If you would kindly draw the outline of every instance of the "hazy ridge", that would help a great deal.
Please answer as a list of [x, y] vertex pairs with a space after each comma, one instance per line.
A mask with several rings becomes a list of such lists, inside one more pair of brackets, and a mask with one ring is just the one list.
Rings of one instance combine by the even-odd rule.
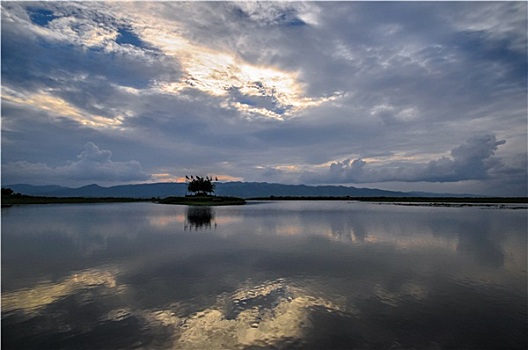
[[[404, 197], [427, 196], [433, 197], [446, 196], [446, 194], [419, 192], [402, 192], [368, 188], [358, 188], [351, 186], [322, 186], [292, 185], [258, 182], [227, 182], [225, 183], [217, 183], [215, 194], [223, 196], [233, 196], [245, 198], [277, 196], [333, 196], [374, 197], [381, 196]], [[150, 183], [146, 184], [122, 185], [103, 187], [96, 184], [75, 188], [51, 185], [40, 186], [24, 184], [4, 185], [18, 193], [36, 196], [71, 197], [116, 197], [143, 198], [177, 196], [184, 196], [186, 192], [186, 183]], [[473, 196], [471, 195], [457, 195], [449, 194], [449, 196]]]

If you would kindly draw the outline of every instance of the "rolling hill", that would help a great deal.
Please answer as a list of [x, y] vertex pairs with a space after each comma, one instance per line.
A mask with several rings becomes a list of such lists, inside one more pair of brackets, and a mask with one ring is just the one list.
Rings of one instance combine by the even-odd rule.
[[[215, 193], [220, 196], [234, 196], [244, 198], [279, 196], [297, 196], [316, 197], [320, 196], [339, 197], [343, 196], [360, 197], [371, 197], [386, 196], [409, 197], [421, 195], [440, 196], [437, 194], [389, 191], [369, 188], [358, 188], [350, 186], [322, 186], [292, 185], [257, 182], [228, 182], [224, 183], [217, 183]], [[186, 183], [149, 183], [145, 184], [121, 185], [105, 187], [94, 184], [77, 188], [50, 185], [44, 186], [39, 186], [24, 184], [3, 185], [23, 195], [64, 197], [118, 197], [141, 198], [176, 196], [184, 196], [186, 192]]]

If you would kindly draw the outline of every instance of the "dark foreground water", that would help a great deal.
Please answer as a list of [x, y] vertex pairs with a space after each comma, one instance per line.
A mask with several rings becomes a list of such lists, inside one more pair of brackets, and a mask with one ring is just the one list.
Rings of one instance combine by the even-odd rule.
[[119, 204], [26, 206], [2, 209], [2, 349], [288, 349], [526, 349], [527, 342], [527, 209], [453, 208], [385, 205], [344, 202], [266, 202], [237, 207], [196, 208], [145, 203]]

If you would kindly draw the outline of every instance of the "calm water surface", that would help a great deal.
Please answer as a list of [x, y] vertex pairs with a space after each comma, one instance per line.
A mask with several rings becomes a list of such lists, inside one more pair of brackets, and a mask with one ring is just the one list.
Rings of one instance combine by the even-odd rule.
[[235, 207], [205, 208], [161, 205], [148, 203], [26, 206], [2, 209], [2, 349], [270, 349], [488, 349], [525, 349], [527, 345], [527, 209], [499, 209], [475, 207], [445, 208], [342, 202], [264, 202]]

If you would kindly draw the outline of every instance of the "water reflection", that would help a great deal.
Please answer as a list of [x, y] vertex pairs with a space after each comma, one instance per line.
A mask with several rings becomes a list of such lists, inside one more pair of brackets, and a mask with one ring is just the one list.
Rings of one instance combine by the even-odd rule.
[[329, 312], [337, 312], [345, 308], [323, 298], [312, 295], [307, 291], [297, 287], [283, 279], [272, 281], [267, 281], [262, 284], [244, 287], [230, 294], [218, 299], [216, 303], [210, 307], [192, 314], [180, 321], [181, 329], [174, 343], [174, 348], [193, 349], [242, 349], [252, 346], [272, 347], [289, 342], [295, 342], [302, 343], [303, 334], [311, 329], [310, 318], [310, 310], [317, 307], [325, 309]]
[[[490, 213], [489, 209], [473, 208], [467, 208], [467, 215], [459, 215], [456, 208], [415, 208], [415, 212], [411, 214], [400, 208], [380, 207], [367, 211], [347, 210], [322, 210], [309, 212], [305, 210], [297, 211], [291, 208], [287, 215], [278, 215], [274, 221], [266, 224], [266, 232], [273, 232], [278, 235], [321, 235], [333, 241], [345, 243], [360, 244], [388, 244], [403, 249], [415, 250], [424, 249], [444, 249], [451, 252], [459, 252], [465, 254], [470, 254], [482, 264], [498, 267], [503, 266], [513, 255], [505, 253], [504, 239], [509, 236], [502, 222], [493, 217], [498, 212]], [[507, 248], [514, 248], [510, 244]]]
[[[373, 206], [364, 204], [299, 202], [295, 203], [266, 203], [236, 207], [193, 207], [140, 204], [32, 207], [11, 208], [2, 218], [2, 349], [106, 348], [192, 349], [397, 348], [525, 348], [527, 319], [526, 280], [526, 212], [467, 208], [436, 208]], [[194, 234], [196, 230], [212, 230], [209, 234]]]
[[188, 206], [186, 213], [186, 220], [184, 225], [184, 229], [194, 230], [203, 229], [211, 229], [212, 227], [216, 228], [217, 225], [214, 219], [215, 217], [213, 208], [206, 206]]
[[2, 312], [11, 312], [15, 310], [20, 310], [26, 313], [37, 312], [41, 308], [53, 303], [58, 300], [67, 296], [76, 294], [85, 289], [103, 286], [107, 288], [116, 288], [116, 283], [115, 276], [116, 272], [115, 269], [93, 269], [76, 273], [60, 281], [55, 282], [53, 281], [42, 282], [33, 288], [23, 289], [11, 292], [2, 293]]

